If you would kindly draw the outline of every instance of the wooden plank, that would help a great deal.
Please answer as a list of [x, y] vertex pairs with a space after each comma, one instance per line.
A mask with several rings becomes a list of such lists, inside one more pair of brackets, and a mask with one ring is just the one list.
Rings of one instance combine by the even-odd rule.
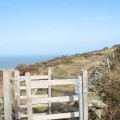
[[63, 96], [57, 97], [53, 97], [47, 98], [49, 97], [43, 98], [38, 98], [32, 99], [32, 104], [38, 104], [43, 103], [47, 103], [52, 102], [50, 103], [59, 102], [64, 102], [73, 101], [77, 101], [78, 99], [78, 95], [74, 95], [72, 96]]
[[39, 88], [44, 88], [45, 86], [45, 88], [49, 86], [50, 85], [62, 85], [75, 84], [75, 79], [57, 79], [55, 80], [43, 80], [35, 81], [31, 81], [31, 87], [32, 89]]
[[14, 79], [14, 81], [15, 85], [14, 83], [15, 89], [15, 117], [16, 119], [20, 119], [20, 82], [21, 81], [17, 80], [20, 76], [19, 70], [18, 72], [17, 69], [14, 73], [14, 77], [17, 79]]
[[37, 80], [40, 79], [38, 80], [44, 79], [48, 79], [48, 75], [40, 75], [38, 76], [30, 76], [30, 80]]
[[3, 73], [3, 82], [4, 96], [4, 119], [7, 120], [12, 120], [12, 109], [11, 98], [11, 94], [10, 83], [11, 85], [10, 80], [10, 71], [6, 70], [4, 70]]
[[83, 94], [84, 106], [83, 105], [84, 109], [84, 120], [88, 120], [88, 83], [87, 70], [83, 70], [80, 72], [82, 72], [83, 86]]
[[[40, 75], [36, 76], [30, 76], [30, 80], [43, 80], [48, 79], [48, 75]], [[18, 78], [12, 78], [14, 81], [16, 79], [20, 81], [25, 81], [27, 79], [26, 76], [21, 76]]]
[[[53, 80], [43, 80], [31, 81], [31, 89], [45, 88], [48, 88], [49, 85], [62, 85], [75, 84], [75, 79], [57, 79]], [[21, 91], [22, 90], [26, 89], [26, 86], [20, 86]]]
[[26, 86], [27, 90], [26, 88], [27, 98], [27, 110], [28, 116], [28, 120], [32, 120], [32, 106], [31, 99], [32, 101], [31, 92], [31, 84], [30, 77], [30, 73], [26, 72], [28, 73], [25, 73], [26, 79]]
[[26, 90], [26, 86], [20, 86], [20, 90]]
[[69, 113], [61, 113], [57, 114], [43, 115], [36, 115], [38, 114], [34, 115], [33, 116], [33, 120], [54, 120], [59, 119], [72, 118], [80, 116], [79, 115], [79, 113], [77, 112], [73, 112]]
[[84, 97], [83, 93], [84, 95], [83, 90], [83, 80], [82, 76], [79, 76], [76, 84], [78, 96], [79, 101], [78, 99], [79, 107], [79, 120], [84, 120]]
[[[48, 73], [48, 80], [51, 80], [52, 70], [53, 69], [49, 68]], [[48, 88], [48, 96], [50, 99], [51, 95], [51, 85], [49, 85]], [[51, 114], [51, 102], [49, 100], [48, 107], [49, 105], [48, 110], [49, 114]]]
[[[70, 113], [65, 113], [51, 114], [44, 115], [42, 114], [33, 114], [32, 120], [49, 120], [47, 119], [51, 120], [60, 119], [70, 118], [79, 117], [79, 112], [68, 112]], [[21, 114], [21, 118], [24, 118], [28, 116], [24, 114]]]
[[[32, 96], [34, 95], [31, 96], [33, 99], [38, 98], [48, 97], [48, 95], [46, 94], [42, 95], [38, 95]], [[20, 99], [27, 99], [27, 96], [20, 96]]]

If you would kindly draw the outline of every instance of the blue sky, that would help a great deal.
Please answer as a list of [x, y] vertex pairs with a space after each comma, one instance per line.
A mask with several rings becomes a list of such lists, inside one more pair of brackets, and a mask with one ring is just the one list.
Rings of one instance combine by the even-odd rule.
[[115, 44], [119, 44], [120, 42], [120, 2], [119, 0], [1, 0], [0, 3], [0, 55], [53, 55], [74, 54], [79, 53], [91, 50], [95, 50], [100, 49], [106, 46], [111, 46]]

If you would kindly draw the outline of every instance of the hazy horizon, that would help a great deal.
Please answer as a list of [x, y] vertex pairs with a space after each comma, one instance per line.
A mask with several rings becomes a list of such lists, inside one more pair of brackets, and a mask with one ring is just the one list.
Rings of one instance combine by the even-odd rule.
[[[96, 49], [88, 50], [80, 52], [72, 53], [66, 54], [62, 53], [64, 54], [12, 54], [4, 55], [0, 55], [0, 57], [47, 57], [45, 56], [54, 57], [59, 57], [65, 55], [69, 56], [77, 54], [82, 54], [83, 53], [97, 51], [98, 50], [98, 51], [103, 49], [107, 47], [108, 48], [110, 48], [114, 46], [114, 45], [118, 45], [116, 44], [114, 44], [110, 46], [105, 46], [99, 49]], [[119, 43], [118, 42], [118, 44], [119, 44]]]
[[39, 63], [42, 62], [52, 59], [58, 56], [0, 56], [0, 69], [2, 69], [7, 68], [5, 69], [10, 68], [8, 69], [14, 68], [21, 64], [26, 64], [26, 65]]

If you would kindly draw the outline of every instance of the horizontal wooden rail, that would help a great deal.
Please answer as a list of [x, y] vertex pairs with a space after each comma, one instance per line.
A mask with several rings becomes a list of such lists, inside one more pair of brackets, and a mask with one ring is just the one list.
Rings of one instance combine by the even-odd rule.
[[[47, 93], [46, 95], [33, 95], [32, 97], [33, 99], [40, 98], [48, 97]], [[20, 99], [27, 99], [27, 96], [20, 96]]]
[[[38, 76], [30, 76], [30, 80], [41, 80], [48, 79], [48, 75], [42, 75]], [[27, 79], [26, 76], [19, 76], [19, 78], [12, 78], [12, 80], [14, 80], [25, 81]]]
[[67, 96], [53, 97], [39, 98], [32, 99], [32, 104], [38, 104], [47, 103], [52, 102], [50, 103], [60, 102], [64, 102], [73, 101], [77, 101], [78, 99], [78, 95], [75, 95], [71, 96]]
[[42, 80], [38, 81], [34, 82], [36, 81], [31, 81], [31, 86], [32, 90], [34, 88], [41, 88], [45, 87], [45, 88], [49, 86], [50, 85], [62, 85], [75, 84], [75, 79], [60, 79], [58, 80]]
[[[31, 89], [35, 89], [44, 88], [48, 88], [48, 86], [53, 85], [66, 85], [75, 84], [76, 80], [74, 79], [57, 79], [55, 80], [39, 80], [31, 81]], [[22, 89], [26, 89], [26, 86], [20, 86], [21, 91]]]
[[[65, 113], [51, 114], [46, 114], [48, 115], [44, 114], [46, 115], [40, 114], [33, 114], [32, 116], [32, 120], [45, 120], [52, 119], [50, 120], [61, 119], [70, 118], [79, 117], [79, 112], [68, 112], [70, 113]], [[21, 113], [21, 118], [26, 118], [27, 116], [28, 115], [22, 114]]]

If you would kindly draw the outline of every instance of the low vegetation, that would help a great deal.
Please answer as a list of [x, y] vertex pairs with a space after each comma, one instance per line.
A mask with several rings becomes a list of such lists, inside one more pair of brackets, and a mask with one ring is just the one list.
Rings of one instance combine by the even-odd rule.
[[107, 108], [104, 110], [105, 114], [104, 119], [107, 120], [120, 120], [120, 45], [118, 46], [117, 47], [117, 48], [115, 52], [115, 56], [114, 60], [111, 60], [110, 64], [111, 68], [110, 66], [110, 71], [107, 70], [109, 69], [105, 69], [103, 72], [103, 76], [102, 79], [99, 84], [100, 84], [101, 90], [98, 92], [101, 94], [102, 98], [107, 105]]

